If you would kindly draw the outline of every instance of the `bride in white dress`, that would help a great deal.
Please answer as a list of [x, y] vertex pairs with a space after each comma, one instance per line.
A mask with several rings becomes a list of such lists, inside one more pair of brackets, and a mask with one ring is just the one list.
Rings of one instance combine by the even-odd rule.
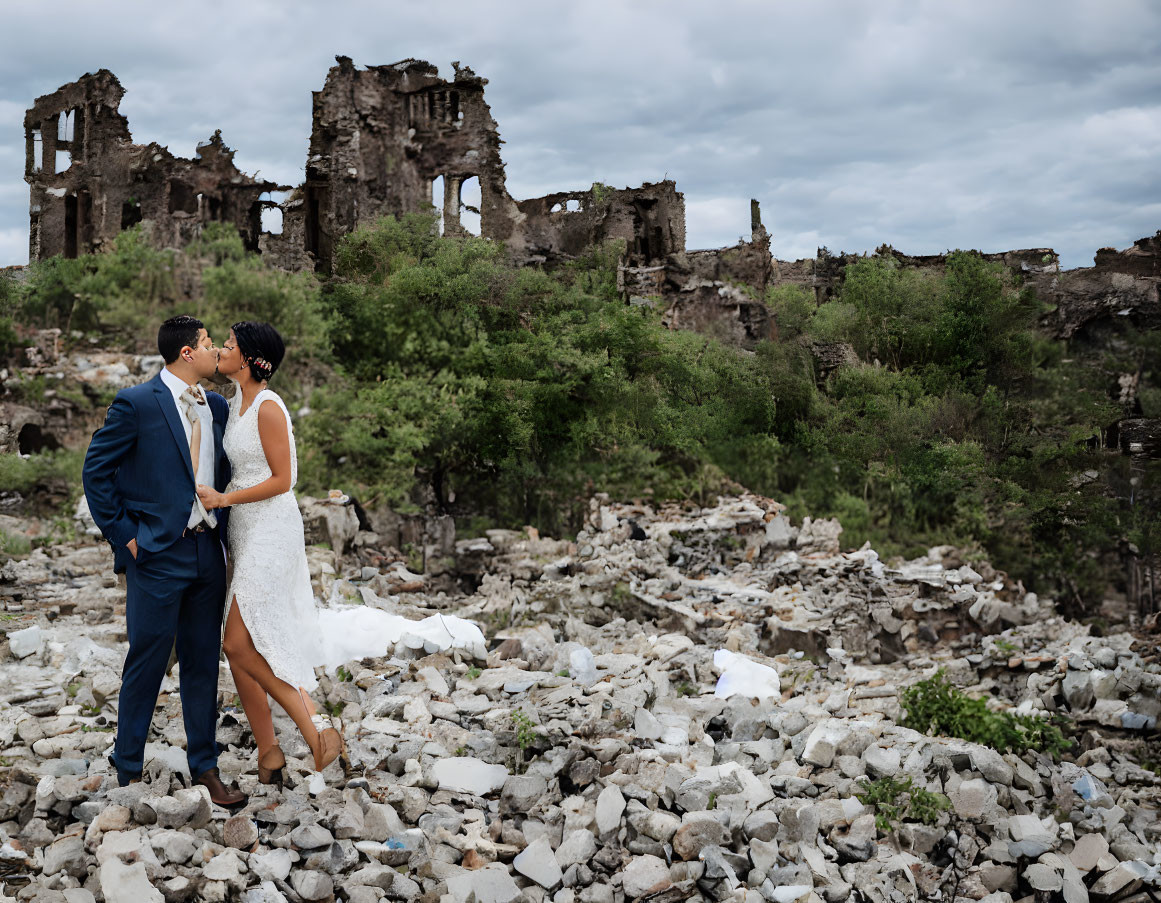
[[305, 552], [303, 524], [293, 489], [297, 476], [297, 461], [289, 413], [279, 396], [267, 388], [267, 382], [282, 361], [285, 349], [279, 334], [267, 323], [243, 322], [235, 324], [219, 355], [219, 372], [237, 383], [222, 444], [234, 471], [225, 493], [200, 484], [197, 492], [206, 509], [229, 507], [228, 546], [234, 572], [227, 596], [223, 646], [258, 749], [259, 781], [281, 785], [285, 759], [276, 739], [267, 694], [275, 699], [297, 725], [312, 752], [316, 769], [321, 771], [343, 752], [342, 735], [317, 714], [308, 692], [317, 687], [313, 665], [323, 663], [322, 642]]

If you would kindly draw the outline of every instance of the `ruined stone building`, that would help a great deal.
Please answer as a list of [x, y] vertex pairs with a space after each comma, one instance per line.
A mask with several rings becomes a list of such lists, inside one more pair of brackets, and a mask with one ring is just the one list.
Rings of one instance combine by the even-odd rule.
[[[475, 234], [502, 241], [519, 262], [549, 262], [572, 257], [602, 240], [623, 239], [633, 264], [654, 262], [685, 248], [684, 200], [672, 180], [621, 191], [601, 186], [518, 201], [507, 192], [498, 127], [483, 96], [486, 80], [455, 63], [453, 80], [441, 79], [433, 65], [416, 59], [358, 70], [349, 58], [340, 56], [313, 100], [313, 127], [303, 182], [279, 205], [267, 193], [290, 191], [290, 187], [258, 181], [238, 171], [219, 133], [199, 148], [195, 160], [179, 159], [157, 144], [133, 144], [126, 119], [117, 112], [123, 89], [114, 74], [102, 69], [37, 100], [25, 116], [27, 155], [25, 176], [30, 185], [30, 260], [94, 251], [133, 223], [150, 221], [156, 241], [180, 248], [209, 221], [235, 224], [248, 247], [262, 252], [275, 266], [329, 272], [338, 239], [385, 216], [438, 208], [444, 234]], [[262, 231], [262, 210], [277, 207], [283, 212], [281, 233]]]
[[[599, 185], [519, 201], [507, 192], [499, 131], [483, 93], [487, 81], [455, 62], [452, 80], [440, 79], [436, 67], [418, 59], [360, 69], [341, 55], [313, 99], [313, 124], [303, 183], [295, 188], [258, 180], [239, 171], [219, 132], [199, 147], [193, 160], [178, 158], [157, 144], [135, 144], [118, 106], [124, 91], [113, 73], [101, 69], [36, 100], [26, 115], [26, 179], [30, 185], [30, 260], [99, 250], [129, 225], [148, 220], [154, 239], [166, 247], [183, 247], [209, 222], [232, 223], [248, 246], [282, 269], [331, 271], [337, 241], [353, 230], [385, 217], [438, 208], [444, 235], [476, 234], [502, 242], [516, 263], [554, 265], [606, 240], [623, 240], [626, 250], [617, 275], [626, 301], [661, 307], [667, 325], [707, 332], [746, 348], [778, 334], [763, 297], [769, 285], [792, 284], [810, 288], [820, 304], [834, 294], [853, 255], [831, 255], [821, 248], [817, 258], [790, 262], [774, 260], [756, 201], [752, 202], [750, 239], [724, 249], [686, 251], [684, 197], [669, 180], [622, 190]], [[1087, 323], [1130, 312], [1154, 324], [1161, 315], [1161, 239], [1143, 239], [1128, 251], [1101, 250], [1093, 267], [1061, 273], [1056, 255], [1047, 248], [986, 255], [1017, 272], [1056, 308], [1045, 326], [1064, 339]], [[942, 268], [944, 256], [914, 257], [883, 247], [903, 267]], [[263, 231], [265, 210], [281, 213], [281, 230]], [[270, 193], [289, 193], [279, 202]]]
[[181, 246], [197, 235], [203, 223], [218, 221], [234, 224], [248, 247], [257, 250], [259, 238], [263, 194], [284, 186], [253, 180], [233, 166], [233, 154], [217, 133], [199, 147], [195, 160], [177, 158], [159, 144], [133, 144], [126, 118], [117, 112], [124, 88], [110, 71], [101, 69], [38, 99], [25, 115], [26, 152], [25, 179], [30, 185], [30, 262], [61, 254], [69, 258], [99, 249], [125, 229], [146, 219], [152, 224], [155, 239], [166, 246]]

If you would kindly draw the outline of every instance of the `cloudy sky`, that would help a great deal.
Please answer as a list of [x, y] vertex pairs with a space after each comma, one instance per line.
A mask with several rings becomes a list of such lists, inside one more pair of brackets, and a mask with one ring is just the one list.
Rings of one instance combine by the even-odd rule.
[[311, 124], [311, 90], [320, 88], [337, 53], [364, 65], [426, 58], [448, 77], [455, 59], [489, 79], [486, 96], [501, 128], [510, 194], [521, 198], [603, 182], [621, 187], [671, 177], [685, 194], [689, 248], [730, 245], [749, 230], [749, 198], [757, 197], [778, 258], [812, 257], [820, 244], [834, 251], [867, 251], [885, 242], [912, 253], [1053, 246], [1068, 267], [1089, 265], [1098, 246], [1122, 247], [1161, 228], [1161, 5], [1153, 0], [911, 0], [538, 0], [392, 2], [388, 0], [269, 0], [3, 4], [0, 19], [0, 265], [27, 262], [28, 193], [24, 178], [23, 114], [33, 99], [100, 67], [114, 71], [127, 91], [121, 106], [137, 142], [158, 141], [184, 157], [219, 127], [243, 170], [291, 185], [301, 181]]

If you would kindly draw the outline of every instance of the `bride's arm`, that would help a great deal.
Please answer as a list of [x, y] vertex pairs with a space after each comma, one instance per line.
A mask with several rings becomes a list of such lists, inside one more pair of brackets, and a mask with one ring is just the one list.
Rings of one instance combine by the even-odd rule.
[[271, 476], [262, 482], [250, 487], [221, 494], [209, 486], [198, 485], [198, 493], [207, 509], [225, 507], [264, 500], [289, 491], [291, 487], [291, 454], [289, 430], [285, 415], [277, 402], [269, 399], [263, 401], [257, 413], [259, 435]]

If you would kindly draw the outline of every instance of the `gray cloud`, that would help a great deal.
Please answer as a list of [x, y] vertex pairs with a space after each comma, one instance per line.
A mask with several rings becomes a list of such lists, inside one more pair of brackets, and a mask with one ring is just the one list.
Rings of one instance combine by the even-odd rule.
[[1161, 228], [1161, 8], [1147, 0], [1034, 0], [1017, 4], [838, 0], [792, 3], [676, 0], [387, 4], [373, 0], [334, 2], [175, 3], [150, 6], [113, 0], [103, 4], [76, 4], [52, 18], [32, 6], [0, 13], [0, 27], [21, 40], [0, 58], [0, 264], [24, 262], [28, 240], [21, 117], [33, 98], [98, 67], [114, 70], [127, 90], [122, 106], [137, 141], [157, 141], [184, 156], [219, 127], [242, 169], [293, 185], [301, 180], [310, 126], [310, 99], [338, 52], [370, 65], [411, 57], [427, 58], [447, 74], [456, 59], [490, 80], [487, 95], [504, 138], [510, 192], [519, 198], [603, 181], [620, 186], [673, 177], [686, 197], [690, 247], [729, 245], [749, 230], [748, 198], [758, 197], [779, 258], [810, 256], [821, 243], [834, 250], [869, 251], [885, 241], [915, 254], [955, 248], [1055, 247], [1069, 267], [1088, 264], [1097, 246], [1121, 246]]

